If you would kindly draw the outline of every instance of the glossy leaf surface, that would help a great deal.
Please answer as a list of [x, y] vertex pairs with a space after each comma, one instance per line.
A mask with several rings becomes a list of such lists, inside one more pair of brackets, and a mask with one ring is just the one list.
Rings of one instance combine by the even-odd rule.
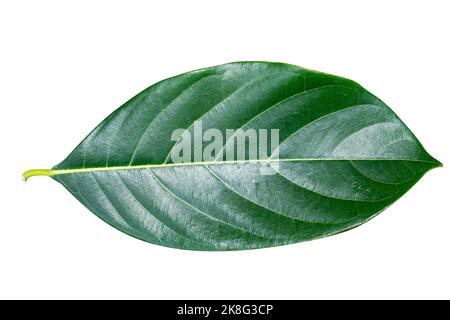
[[[261, 62], [243, 62], [223, 65], [190, 72], [157, 83], [136, 96], [105, 119], [66, 159], [51, 170], [51, 175], [97, 216], [123, 232], [151, 243], [178, 248], [200, 250], [232, 250], [268, 247], [304, 241], [335, 234], [355, 227], [372, 218], [399, 198], [421, 178], [424, 173], [441, 164], [426, 152], [414, 135], [385, 104], [353, 81], [285, 64]], [[278, 173], [271, 175], [261, 175], [261, 169], [269, 164], [265, 159], [236, 162], [224, 160], [179, 164], [171, 162], [170, 154], [177, 142], [171, 140], [171, 133], [178, 128], [188, 128], [192, 133], [194, 120], [202, 120], [203, 131], [214, 127], [225, 133], [225, 129], [279, 129], [279, 159], [270, 160], [278, 163]]]

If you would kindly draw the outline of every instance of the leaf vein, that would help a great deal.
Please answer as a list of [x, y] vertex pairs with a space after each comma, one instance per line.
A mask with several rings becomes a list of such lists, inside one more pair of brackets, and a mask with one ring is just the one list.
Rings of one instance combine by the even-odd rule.
[[207, 166], [206, 167], [208, 171], [210, 171], [213, 176], [218, 180], [228, 189], [234, 193], [252, 203], [257, 206], [270, 211], [275, 214], [284, 217], [282, 218], [287, 218], [304, 223], [319, 224], [335, 225], [341, 223], [341, 222], [337, 223], [329, 222], [330, 221], [325, 222], [321, 221], [320, 222], [304, 220], [297, 217], [293, 217], [274, 210], [270, 208], [264, 206], [254, 201], [243, 195], [227, 183], [222, 179]]
[[156, 118], [166, 111], [168, 106], [169, 106], [175, 101], [183, 94], [193, 87], [196, 83], [209, 77], [217, 75], [218, 74], [208, 74], [196, 80], [186, 88], [182, 91], [164, 107], [161, 110], [156, 116], [152, 118], [145, 130], [143, 132], [132, 154], [130, 161], [128, 165], [130, 166], [132, 163], [136, 155], [140, 145], [142, 142], [145, 135], [150, 128], [151, 126], [154, 122]]
[[209, 214], [194, 206], [183, 199], [167, 186], [150, 170], [148, 170], [148, 171], [163, 188], [174, 197], [181, 202], [187, 205], [208, 218], [213, 220], [221, 224], [226, 225], [241, 232], [247, 233], [260, 238], [265, 238], [271, 240], [273, 240], [272, 239], [255, 233], [249, 230], [239, 227], [228, 222], [222, 220]]

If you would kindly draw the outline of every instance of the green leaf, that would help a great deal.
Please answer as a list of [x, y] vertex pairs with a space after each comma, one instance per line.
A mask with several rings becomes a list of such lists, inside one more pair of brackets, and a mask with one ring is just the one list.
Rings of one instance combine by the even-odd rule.
[[[287, 64], [260, 62], [239, 62], [193, 71], [159, 82], [140, 93], [110, 115], [82, 141], [66, 159], [50, 170], [30, 170], [23, 176], [47, 175], [64, 185], [76, 198], [101, 219], [125, 233], [152, 243], [177, 248], [199, 250], [239, 250], [282, 245], [324, 237], [356, 227], [372, 218], [399, 198], [429, 170], [442, 165], [428, 154], [412, 133], [385, 104], [353, 81]], [[195, 145], [187, 163], [172, 162], [171, 153], [187, 141], [183, 138], [173, 141], [170, 136], [177, 128], [185, 128], [194, 134], [195, 120], [201, 120], [203, 132], [214, 127], [226, 136], [226, 129], [279, 129], [279, 156], [270, 158], [259, 155], [239, 160], [226, 158], [225, 152], [234, 138], [230, 135], [222, 151], [215, 150], [215, 160], [195, 159]], [[277, 167], [273, 174], [263, 174], [262, 168]], [[210, 142], [201, 141], [202, 151]]]

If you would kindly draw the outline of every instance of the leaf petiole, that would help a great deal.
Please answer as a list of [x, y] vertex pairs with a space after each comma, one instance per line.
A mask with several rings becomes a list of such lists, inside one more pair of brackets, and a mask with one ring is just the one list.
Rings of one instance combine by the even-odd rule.
[[27, 171], [22, 174], [24, 181], [27, 181], [27, 179], [33, 176], [53, 176], [54, 174], [53, 170], [51, 169], [32, 169]]

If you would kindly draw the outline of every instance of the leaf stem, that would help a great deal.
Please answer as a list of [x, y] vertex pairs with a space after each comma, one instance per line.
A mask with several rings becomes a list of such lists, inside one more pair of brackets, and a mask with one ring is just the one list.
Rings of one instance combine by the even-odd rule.
[[24, 181], [27, 181], [27, 179], [33, 176], [53, 176], [54, 174], [53, 170], [51, 169], [32, 169], [23, 173], [23, 177]]

